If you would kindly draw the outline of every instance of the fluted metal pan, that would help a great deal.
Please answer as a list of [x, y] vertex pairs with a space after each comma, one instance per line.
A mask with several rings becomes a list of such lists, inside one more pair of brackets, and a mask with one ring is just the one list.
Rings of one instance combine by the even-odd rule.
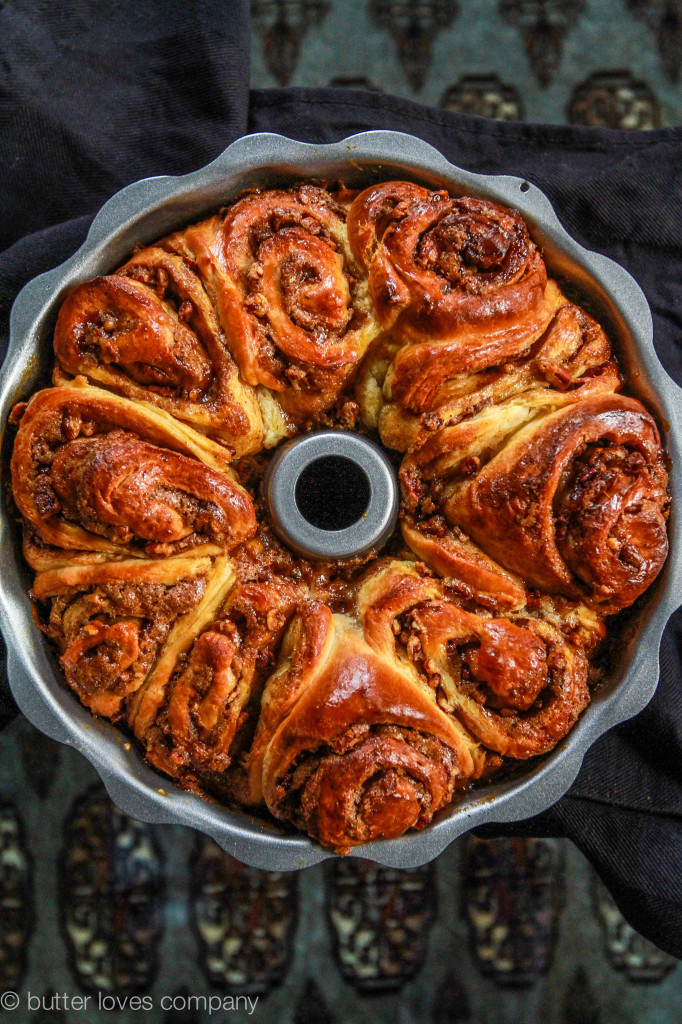
[[[431, 860], [459, 835], [485, 823], [514, 821], [539, 813], [560, 798], [574, 781], [587, 748], [604, 732], [640, 712], [653, 696], [657, 684], [660, 641], [667, 620], [682, 601], [682, 548], [678, 508], [682, 507], [682, 392], [663, 370], [653, 348], [651, 314], [641, 288], [623, 268], [601, 255], [586, 250], [566, 233], [546, 196], [532, 184], [512, 176], [481, 176], [453, 166], [435, 148], [407, 134], [378, 131], [359, 134], [332, 145], [309, 145], [271, 134], [250, 135], [234, 143], [209, 165], [187, 176], [146, 178], [120, 191], [100, 210], [82, 247], [61, 266], [32, 280], [19, 294], [12, 310], [10, 348], [0, 376], [0, 405], [5, 483], [11, 443], [6, 421], [13, 404], [47, 382], [52, 361], [51, 333], [61, 300], [72, 286], [119, 266], [136, 243], [148, 243], [205, 215], [251, 186], [285, 186], [305, 178], [340, 178], [351, 188], [397, 177], [489, 199], [515, 207], [523, 214], [551, 272], [574, 285], [581, 300], [600, 320], [614, 341], [631, 390], [655, 413], [673, 464], [669, 482], [674, 506], [670, 524], [670, 554], [662, 575], [637, 605], [607, 678], [568, 737], [538, 765], [517, 778], [480, 787], [441, 811], [425, 830], [359, 847], [355, 853], [391, 867], [413, 867]], [[33, 621], [27, 592], [32, 580], [22, 557], [19, 532], [4, 502], [0, 520], [0, 622], [7, 643], [10, 686], [21, 711], [42, 732], [81, 751], [97, 770], [114, 802], [127, 814], [148, 822], [185, 824], [212, 836], [224, 849], [252, 866], [280, 870], [303, 868], [333, 855], [305, 836], [288, 834], [248, 813], [235, 813], [184, 791], [146, 765], [134, 745], [126, 750], [125, 735], [108, 721], [93, 718], [66, 687], [54, 654]]]

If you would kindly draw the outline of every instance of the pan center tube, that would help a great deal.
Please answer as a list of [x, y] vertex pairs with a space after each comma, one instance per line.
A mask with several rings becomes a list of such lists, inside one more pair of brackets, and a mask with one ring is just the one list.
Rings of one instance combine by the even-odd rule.
[[305, 557], [322, 560], [342, 559], [362, 555], [383, 545], [395, 529], [398, 514], [399, 494], [395, 470], [385, 454], [376, 444], [361, 435], [340, 431], [321, 431], [283, 443], [273, 456], [263, 479], [262, 489], [274, 530], [289, 547]]

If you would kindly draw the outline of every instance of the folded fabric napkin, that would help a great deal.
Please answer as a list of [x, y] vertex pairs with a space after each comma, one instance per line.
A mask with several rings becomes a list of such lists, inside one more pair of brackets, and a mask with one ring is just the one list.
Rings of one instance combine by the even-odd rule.
[[[79, 0], [65, 6], [13, 0], [0, 11], [0, 158], [3, 184], [0, 196], [0, 357], [6, 353], [10, 304], [24, 283], [70, 256], [85, 237], [89, 223], [102, 202], [124, 185], [145, 175], [186, 173], [210, 161], [238, 136], [255, 131], [272, 131], [305, 141], [332, 142], [358, 131], [380, 128], [409, 132], [433, 144], [451, 161], [474, 172], [520, 174], [547, 193], [564, 225], [582, 244], [606, 254], [628, 269], [645, 291], [653, 312], [656, 350], [669, 374], [682, 384], [682, 128], [645, 133], [497, 122], [435, 110], [396, 97], [341, 89], [249, 91], [249, 17], [247, 0], [225, 4], [220, 0], [139, 4], [134, 0], [121, 0], [114, 6]], [[486, 834], [565, 835], [593, 862], [631, 924], [661, 947], [682, 958], [682, 614], [675, 614], [667, 627], [661, 650], [661, 678], [656, 695], [644, 713], [607, 734], [591, 748], [571, 792], [548, 811], [528, 821], [486, 829]], [[0, 686], [0, 722], [14, 713], [4, 680]]]

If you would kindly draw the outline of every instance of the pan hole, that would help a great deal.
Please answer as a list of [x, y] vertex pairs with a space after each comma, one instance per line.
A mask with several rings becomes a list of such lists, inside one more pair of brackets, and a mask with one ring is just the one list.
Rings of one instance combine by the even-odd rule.
[[332, 455], [321, 457], [310, 462], [302, 471], [296, 483], [295, 500], [300, 513], [311, 525], [319, 529], [330, 531], [346, 529], [358, 521], [368, 509], [371, 495], [369, 478], [362, 467], [352, 460], [342, 456]]

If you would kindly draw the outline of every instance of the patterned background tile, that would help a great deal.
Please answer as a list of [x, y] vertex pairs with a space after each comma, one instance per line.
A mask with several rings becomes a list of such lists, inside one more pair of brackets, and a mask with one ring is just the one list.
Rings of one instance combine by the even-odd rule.
[[647, 128], [682, 122], [682, 0], [251, 0], [255, 26], [252, 38], [252, 83], [256, 88], [276, 85], [315, 86], [346, 84], [378, 89], [449, 108], [491, 116], [539, 121], [599, 124], [625, 128]]

